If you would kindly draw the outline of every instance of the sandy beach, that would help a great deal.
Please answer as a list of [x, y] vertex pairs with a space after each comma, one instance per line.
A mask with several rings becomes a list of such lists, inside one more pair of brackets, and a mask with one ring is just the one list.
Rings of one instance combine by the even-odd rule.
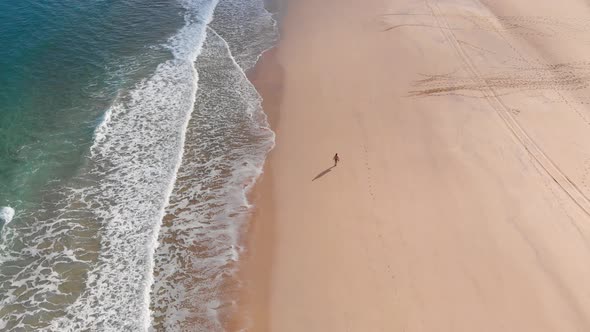
[[[265, 172], [252, 198], [257, 207], [252, 220], [245, 271], [254, 331], [407, 331], [590, 331], [590, 139], [590, 61], [590, 6], [583, 0], [438, 0], [415, 1], [407, 0], [291, 0], [282, 23], [282, 37], [276, 50], [267, 53], [251, 77], [266, 101], [264, 106], [276, 134], [276, 147], [270, 155]], [[342, 161], [334, 168], [331, 158], [338, 152]]]

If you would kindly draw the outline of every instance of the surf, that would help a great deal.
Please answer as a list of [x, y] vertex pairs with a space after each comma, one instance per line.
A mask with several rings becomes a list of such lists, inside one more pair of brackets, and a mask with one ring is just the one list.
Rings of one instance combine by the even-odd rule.
[[[114, 82], [117, 89], [100, 117], [95, 119], [95, 130], [80, 167], [63, 179], [55, 180], [41, 190], [40, 201], [36, 209], [16, 206], [18, 215], [6, 207], [0, 210], [5, 223], [12, 222], [0, 234], [0, 266], [0, 282], [6, 286], [0, 296], [0, 306], [13, 308], [0, 316], [0, 328], [7, 330], [30, 329], [45, 330], [159, 330], [162, 325], [176, 330], [186, 318], [203, 317], [202, 328], [207, 331], [220, 329], [220, 316], [233, 300], [221, 294], [216, 286], [233, 282], [236, 266], [243, 249], [240, 242], [249, 206], [245, 195], [261, 172], [266, 155], [274, 144], [274, 134], [269, 128], [260, 105], [261, 99], [245, 75], [262, 51], [271, 46], [276, 30], [270, 14], [264, 11], [261, 1], [196, 0], [181, 1], [183, 25], [161, 44], [145, 46], [149, 55], [137, 55], [126, 69], [139, 79], [128, 84]], [[203, 279], [174, 279], [180, 274], [187, 275], [192, 269], [180, 263], [191, 259]], [[191, 242], [209, 245], [197, 256], [191, 256]], [[139, 70], [142, 59], [162, 59], [147, 70]], [[179, 241], [176, 248], [171, 245], [170, 238]], [[197, 298], [191, 290], [201, 289]], [[171, 217], [181, 221], [170, 225]], [[18, 271], [10, 267], [23, 265]], [[190, 299], [196, 305], [186, 306]], [[98, 96], [104, 91], [91, 91]], [[170, 309], [162, 310], [168, 302]]]
[[240, 239], [247, 230], [247, 218], [251, 207], [246, 195], [260, 174], [267, 154], [274, 145], [274, 133], [270, 129], [261, 105], [262, 99], [246, 76], [246, 71], [254, 65], [261, 53], [272, 46], [277, 37], [276, 23], [260, 1], [221, 1], [217, 4], [213, 20], [208, 26], [206, 40], [195, 64], [200, 80], [192, 118], [186, 134], [185, 153], [163, 223], [156, 252], [155, 281], [152, 292], [153, 327], [157, 330], [181, 330], [190, 328], [205, 331], [222, 331], [224, 318], [236, 313], [238, 309], [236, 299], [240, 284], [236, 274], [240, 257], [244, 249]]
[[1, 207], [0, 210], [0, 222], [3, 225], [9, 224], [12, 220], [15, 214], [15, 210], [13, 208], [9, 207]]

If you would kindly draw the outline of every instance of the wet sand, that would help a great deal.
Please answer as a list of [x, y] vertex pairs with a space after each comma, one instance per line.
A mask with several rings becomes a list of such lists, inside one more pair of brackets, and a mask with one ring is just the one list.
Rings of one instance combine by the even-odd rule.
[[[292, 0], [282, 23], [282, 38], [277, 49], [263, 58], [252, 78], [263, 96], [277, 139], [265, 173], [252, 198], [257, 207], [250, 227], [245, 269], [247, 299], [254, 331], [590, 331], [590, 242], [590, 89], [590, 63], [586, 59], [590, 51], [590, 7], [581, 0], [416, 1], [390, 0]], [[338, 151], [342, 162], [333, 169], [331, 158]]]

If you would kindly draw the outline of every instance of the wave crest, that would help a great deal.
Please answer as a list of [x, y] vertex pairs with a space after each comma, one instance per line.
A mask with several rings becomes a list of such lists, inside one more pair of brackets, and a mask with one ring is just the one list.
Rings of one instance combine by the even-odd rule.
[[8, 207], [1, 207], [0, 210], [0, 220], [3, 224], [7, 224], [11, 222], [15, 214], [15, 210], [13, 208], [6, 206]]

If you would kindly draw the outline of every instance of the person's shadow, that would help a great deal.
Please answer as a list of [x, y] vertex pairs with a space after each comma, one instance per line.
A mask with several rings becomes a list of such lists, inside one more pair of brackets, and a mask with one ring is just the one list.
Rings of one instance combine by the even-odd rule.
[[322, 177], [332, 171], [333, 168], [337, 166], [334, 165], [326, 169], [317, 175], [316, 176], [316, 177], [312, 179], [312, 182]]

